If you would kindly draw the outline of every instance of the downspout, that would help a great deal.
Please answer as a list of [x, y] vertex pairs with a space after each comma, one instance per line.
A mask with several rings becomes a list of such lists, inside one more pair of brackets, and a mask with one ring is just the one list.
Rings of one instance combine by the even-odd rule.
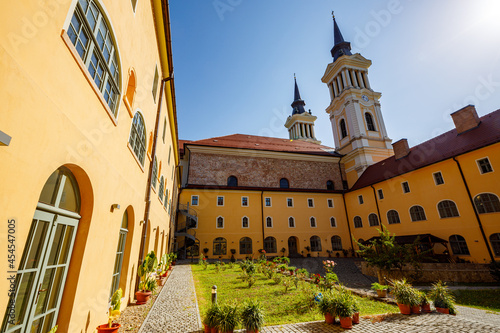
[[478, 213], [476, 207], [474, 203], [467, 183], [460, 164], [454, 156], [453, 159], [456, 163], [460, 172], [463, 182], [466, 188], [467, 193], [471, 204], [473, 208], [479, 228], [481, 232], [483, 238], [489, 254], [491, 261], [495, 261], [495, 259], [490, 247], [486, 236]]
[[[142, 232], [141, 243], [139, 257], [138, 266], [143, 263], [146, 242], [148, 222], [149, 218], [151, 201], [151, 196], [152, 174], [154, 162], [151, 162], [149, 168], [147, 185], [146, 194], [146, 202], [144, 216], [144, 222]], [[172, 76], [168, 78], [162, 79], [160, 89], [160, 94], [158, 104], [155, 126], [153, 142], [151, 156], [152, 154], [152, 160], [154, 160], [156, 152], [159, 124], [160, 119], [164, 88], [164, 83], [173, 79]]]
[[378, 201], [376, 193], [376, 191], [373, 185], [371, 185], [373, 192], [376, 204], [378, 216], [380, 223], [382, 231], [384, 231], [384, 227], [382, 221], [380, 212], [379, 207]]
[[344, 181], [343, 178], [340, 163], [341, 165], [341, 160], [339, 159], [338, 165], [342, 183], [342, 195], [345, 212], [347, 223], [350, 239], [351, 249], [354, 251], [353, 237], [351, 231], [349, 218], [346, 204], [345, 197]]
[[186, 186], [189, 185], [189, 178], [190, 166], [191, 156], [191, 152], [187, 145], [185, 145], [185, 150], [186, 148], [189, 152], [188, 163], [187, 169]]
[[262, 230], [262, 238], [263, 240], [262, 247], [264, 250], [265, 233], [264, 217], [264, 213], [263, 211], [264, 207], [263, 198], [263, 192], [265, 191], [261, 191], [261, 212]]

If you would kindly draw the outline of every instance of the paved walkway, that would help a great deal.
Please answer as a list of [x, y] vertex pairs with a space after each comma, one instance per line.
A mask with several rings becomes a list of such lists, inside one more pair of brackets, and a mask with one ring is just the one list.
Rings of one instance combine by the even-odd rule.
[[[386, 317], [378, 316], [371, 318], [362, 318], [359, 325], [354, 325], [352, 332], [383, 333], [381, 332], [399, 333], [500, 333], [500, 314], [485, 311], [471, 308], [458, 306], [458, 315], [454, 316], [435, 313], [406, 316], [399, 314], [390, 315]], [[202, 328], [198, 310], [191, 267], [187, 264], [175, 266], [170, 276], [138, 333], [185, 333], [202, 332]], [[336, 325], [328, 325], [322, 321], [285, 325], [269, 326], [262, 329], [261, 333], [275, 333], [279, 332], [302, 333], [345, 332], [340, 326], [337, 319]], [[236, 332], [245, 332], [243, 329]]]

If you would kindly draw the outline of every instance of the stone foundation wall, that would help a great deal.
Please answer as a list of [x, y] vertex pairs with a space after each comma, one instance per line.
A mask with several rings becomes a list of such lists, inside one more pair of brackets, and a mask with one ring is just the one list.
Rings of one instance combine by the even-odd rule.
[[[439, 280], [450, 282], [463, 282], [467, 283], [486, 282], [495, 282], [489, 271], [487, 264], [482, 264], [462, 263], [458, 264], [446, 263], [423, 263], [422, 265], [421, 276], [415, 281], [422, 282], [435, 282]], [[399, 270], [393, 270], [388, 274], [384, 275], [391, 279], [398, 279], [405, 277], [413, 281], [415, 276], [415, 271], [410, 268], [405, 268], [402, 272]], [[361, 270], [363, 274], [371, 276], [377, 277], [377, 270], [373, 267], [368, 267], [367, 262], [361, 262]]]

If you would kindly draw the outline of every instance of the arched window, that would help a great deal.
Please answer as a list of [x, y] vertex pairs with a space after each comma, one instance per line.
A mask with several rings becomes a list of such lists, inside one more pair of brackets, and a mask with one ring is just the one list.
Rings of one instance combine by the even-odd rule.
[[465, 238], [459, 235], [453, 235], [449, 237], [449, 240], [452, 251], [454, 255], [470, 255]]
[[289, 227], [294, 228], [295, 226], [294, 218], [293, 217], [289, 217]]
[[227, 242], [225, 238], [219, 237], [213, 241], [213, 254], [216, 255], [226, 255], [227, 253]]
[[158, 176], [158, 166], [156, 157], [154, 158], [152, 174], [152, 180], [151, 178], [152, 183], [151, 183], [153, 188], [156, 189], [156, 185]]
[[249, 228], [249, 221], [248, 216], [247, 218], [246, 216], [242, 218], [242, 228]]
[[495, 256], [500, 256], [500, 233], [493, 233], [495, 234], [490, 235], [489, 239], [494, 252]]
[[272, 219], [271, 217], [267, 217], [266, 220], [266, 227], [268, 228], [272, 228], [273, 226]]
[[247, 237], [242, 237], [244, 238], [241, 238], [239, 243], [240, 245], [240, 254], [252, 254], [252, 242], [251, 238]]
[[368, 218], [369, 218], [369, 225], [372, 226], [378, 226], [379, 224], [379, 220], [377, 215], [373, 213], [371, 213]]
[[267, 253], [277, 253], [277, 245], [276, 240], [274, 237], [268, 236], [270, 237], [266, 237], [264, 241], [264, 249], [266, 252]]
[[438, 210], [440, 217], [441, 218], [458, 217], [459, 215], [458, 210], [456, 205], [453, 201], [449, 200], [444, 200], [438, 203]]
[[330, 220], [331, 227], [336, 227], [336, 221], [334, 217], [331, 217]]
[[224, 218], [220, 216], [218, 216], [216, 222], [217, 222], [215, 227], [219, 229], [224, 228]]
[[346, 137], [347, 137], [347, 131], [346, 124], [344, 119], [341, 119], [339, 125], [340, 126], [341, 138], [342, 139]]
[[474, 202], [478, 211], [479, 214], [498, 212], [500, 212], [500, 202], [498, 198], [495, 194], [489, 193], [478, 194], [474, 199]]
[[286, 178], [282, 178], [281, 180], [280, 178], [280, 188], [289, 188], [289, 182]]
[[128, 230], [128, 215], [127, 211], [123, 214], [122, 221], [119, 236], [117, 252], [116, 251], [115, 261], [112, 279], [112, 284], [110, 294], [111, 297], [115, 291], [119, 288], [120, 277], [121, 273], [126, 241]]
[[137, 87], [136, 81], [136, 77], [134, 69], [130, 69], [126, 93], [125, 96], [125, 100], [131, 116], [132, 116], [132, 111], [134, 99], [136, 91], [136, 85]]
[[363, 227], [362, 222], [362, 221], [361, 217], [357, 216], [355, 217], [354, 218], [354, 227], [357, 228], [361, 228]]
[[94, 82], [102, 95], [114, 116], [116, 116], [117, 106], [117, 101], [120, 94], [121, 76], [121, 72], [119, 66], [118, 53], [113, 32], [109, 27], [107, 19], [95, 0], [80, 0], [77, 4], [70, 23], [67, 29], [67, 33], [69, 38], [75, 47], [77, 52], [81, 58]]
[[164, 185], [164, 177], [162, 176], [161, 175], [159, 188], [158, 193], [158, 195], [161, 201], [163, 202]]
[[317, 236], [313, 236], [310, 238], [310, 242], [311, 252], [318, 252], [322, 251], [321, 243], [321, 239]]
[[399, 215], [397, 211], [395, 210], [389, 210], [387, 213], [387, 217], [389, 225], [390, 224], [397, 224], [401, 223]]
[[338, 251], [342, 250], [342, 246], [341, 237], [336, 235], [331, 237], [332, 250], [334, 251]]
[[327, 190], [334, 190], [334, 185], [333, 181], [329, 180], [326, 183]]
[[315, 228], [316, 226], [316, 221], [314, 217], [311, 217], [310, 220], [310, 226]]
[[140, 113], [136, 112], [134, 116], [130, 133], [129, 142], [131, 148], [134, 152], [135, 155], [140, 162], [143, 167], [144, 165], [144, 159], [146, 148], [146, 134], [144, 122], [142, 117]]
[[234, 176], [230, 176], [229, 178], [228, 176], [227, 182], [227, 186], [233, 187], [237, 187], [238, 185], [238, 181], [236, 177]]
[[366, 111], [365, 116], [367, 127], [367, 129], [370, 131], [376, 131], [376, 130], [373, 119], [372, 115]]
[[416, 221], [421, 221], [426, 220], [426, 216], [423, 207], [417, 205], [410, 207], [410, 212], [411, 220], [415, 222]]

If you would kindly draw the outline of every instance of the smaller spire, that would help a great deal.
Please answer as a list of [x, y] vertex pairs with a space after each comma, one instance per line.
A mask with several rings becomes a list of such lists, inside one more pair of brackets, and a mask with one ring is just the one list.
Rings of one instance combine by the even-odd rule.
[[294, 93], [294, 100], [292, 104], [291, 105], [293, 109], [292, 111], [292, 115], [297, 114], [301, 114], [307, 111], [304, 110], [305, 103], [301, 98], [299, 90], [296, 79], [295, 72], [294, 74], [294, 82], [295, 86]]
[[332, 15], [334, 26], [334, 45], [332, 49], [331, 50], [331, 54], [335, 62], [340, 56], [345, 55], [352, 55], [351, 51], [351, 47], [349, 42], [345, 41], [335, 19], [335, 16], [333, 11], [332, 10]]

